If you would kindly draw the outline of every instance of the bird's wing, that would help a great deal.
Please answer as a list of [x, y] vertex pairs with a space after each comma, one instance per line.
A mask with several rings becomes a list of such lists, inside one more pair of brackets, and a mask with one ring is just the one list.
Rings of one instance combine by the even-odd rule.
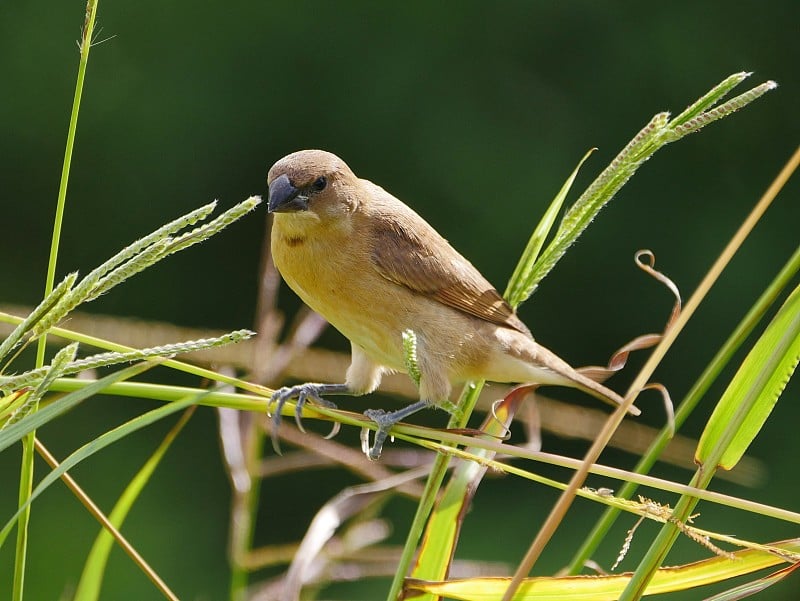
[[473, 265], [462, 256], [424, 220], [404, 205], [404, 210], [397, 212], [393, 211], [391, 217], [373, 221], [375, 241], [372, 245], [372, 261], [381, 276], [399, 285], [438, 301], [455, 309], [484, 320], [529, 334], [529, 330], [516, 315], [511, 307]]

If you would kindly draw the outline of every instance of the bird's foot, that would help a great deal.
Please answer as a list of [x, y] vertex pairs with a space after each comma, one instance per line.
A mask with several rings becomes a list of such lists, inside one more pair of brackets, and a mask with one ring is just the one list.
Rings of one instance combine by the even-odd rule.
[[370, 409], [365, 411], [364, 415], [377, 424], [378, 428], [375, 434], [372, 445], [369, 444], [369, 428], [363, 428], [361, 434], [361, 440], [362, 450], [370, 460], [376, 460], [380, 457], [384, 443], [390, 434], [389, 431], [393, 426], [410, 415], [430, 406], [428, 402], [424, 401], [420, 401], [398, 410], [390, 412], [385, 411], [381, 409]]
[[[278, 431], [282, 419], [281, 412], [287, 401], [294, 397], [297, 398], [294, 415], [296, 424], [301, 431], [305, 432], [302, 422], [302, 410], [307, 401], [311, 400], [318, 405], [329, 408], [336, 408], [335, 404], [323, 398], [322, 394], [346, 394], [350, 391], [345, 384], [324, 384], [307, 383], [294, 386], [281, 388], [275, 391], [269, 401], [269, 407], [275, 405], [273, 410], [267, 413], [272, 417], [272, 444], [276, 453], [281, 454]], [[333, 436], [338, 430], [338, 422], [328, 437]]]

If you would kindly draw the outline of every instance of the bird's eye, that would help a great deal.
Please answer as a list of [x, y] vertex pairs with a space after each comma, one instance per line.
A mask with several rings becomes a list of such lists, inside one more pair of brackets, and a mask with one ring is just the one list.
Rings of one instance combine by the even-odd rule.
[[313, 190], [317, 191], [321, 191], [326, 188], [327, 184], [327, 179], [325, 176], [321, 176], [314, 181], [312, 185]]

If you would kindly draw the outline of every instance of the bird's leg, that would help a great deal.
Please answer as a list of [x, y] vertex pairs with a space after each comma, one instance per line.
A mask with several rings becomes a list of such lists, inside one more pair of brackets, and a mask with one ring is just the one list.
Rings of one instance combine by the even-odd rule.
[[376, 423], [378, 428], [375, 434], [374, 441], [371, 447], [369, 445], [369, 430], [362, 431], [362, 449], [367, 455], [369, 459], [376, 460], [380, 457], [383, 445], [386, 439], [389, 434], [389, 430], [397, 423], [409, 416], [432, 405], [426, 401], [419, 401], [398, 410], [390, 412], [379, 409], [370, 409], [364, 412], [364, 415]]
[[295, 420], [298, 427], [301, 431], [305, 431], [302, 425], [302, 408], [309, 399], [322, 406], [330, 408], [336, 408], [335, 404], [325, 399], [320, 395], [327, 394], [353, 394], [347, 384], [328, 384], [306, 383], [294, 386], [281, 388], [275, 391], [270, 399], [269, 406], [276, 405], [271, 415], [272, 419], [272, 444], [276, 454], [281, 454], [278, 432], [281, 421], [281, 411], [287, 401], [294, 397], [298, 397], [295, 409]]

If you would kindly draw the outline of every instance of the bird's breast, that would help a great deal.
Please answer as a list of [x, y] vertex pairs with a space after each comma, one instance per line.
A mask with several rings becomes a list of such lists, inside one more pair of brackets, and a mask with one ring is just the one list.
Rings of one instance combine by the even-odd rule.
[[409, 312], [394, 290], [395, 286], [377, 274], [371, 262], [368, 252], [349, 236], [339, 236], [331, 233], [319, 234], [303, 234], [291, 231], [286, 232], [274, 228], [272, 240], [273, 261], [288, 285], [308, 306], [321, 315], [350, 340], [360, 346], [371, 358], [390, 369], [402, 371], [404, 366], [401, 335], [404, 319]]

